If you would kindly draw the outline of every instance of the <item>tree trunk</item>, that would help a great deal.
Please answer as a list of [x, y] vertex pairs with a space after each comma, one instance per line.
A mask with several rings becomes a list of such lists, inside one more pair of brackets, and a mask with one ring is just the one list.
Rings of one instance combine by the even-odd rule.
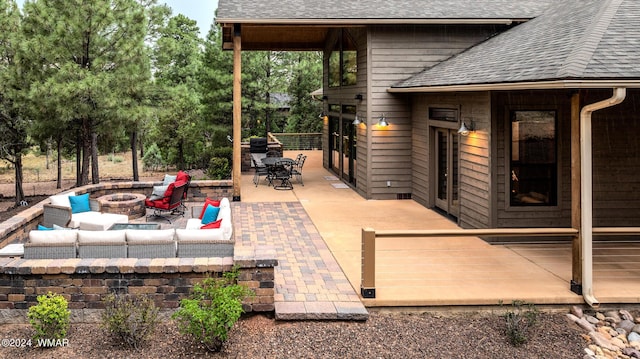
[[89, 184], [89, 172], [91, 152], [92, 148], [91, 127], [90, 119], [85, 117], [82, 121], [82, 128], [81, 132], [82, 140], [82, 158], [81, 181], [81, 186]]
[[16, 152], [15, 163], [14, 162], [15, 172], [15, 205], [18, 206], [21, 202], [25, 200], [25, 197], [23, 189], [23, 168], [22, 163], [21, 152]]
[[97, 184], [100, 182], [99, 169], [97, 141], [98, 136], [93, 130], [91, 133], [91, 159], [92, 181], [93, 184]]
[[178, 144], [178, 169], [180, 170], [184, 170], [184, 145], [182, 140], [180, 140]]
[[82, 145], [82, 141], [81, 129], [77, 129], [76, 140], [76, 187], [82, 186]]
[[138, 165], [137, 148], [137, 132], [135, 129], [131, 134], [130, 142], [132, 154], [132, 165], [133, 177], [133, 181], [139, 181]]
[[62, 180], [62, 158], [61, 154], [62, 146], [62, 138], [60, 137], [56, 140], [58, 142], [56, 143], [57, 149], [57, 181], [56, 186], [57, 190], [62, 188], [61, 184]]

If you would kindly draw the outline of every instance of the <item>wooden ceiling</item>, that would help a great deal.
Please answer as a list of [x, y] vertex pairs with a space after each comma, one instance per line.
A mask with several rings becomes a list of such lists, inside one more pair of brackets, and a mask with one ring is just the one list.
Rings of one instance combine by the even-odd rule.
[[[323, 50], [329, 27], [317, 25], [265, 25], [241, 24], [240, 30], [242, 45], [242, 50], [262, 50], [285, 51], [319, 51]], [[233, 33], [234, 26], [232, 24], [223, 26], [223, 49], [233, 49]]]

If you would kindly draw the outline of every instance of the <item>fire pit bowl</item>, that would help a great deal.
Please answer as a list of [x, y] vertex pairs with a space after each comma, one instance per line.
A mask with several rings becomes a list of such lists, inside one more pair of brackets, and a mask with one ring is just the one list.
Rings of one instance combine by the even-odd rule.
[[119, 193], [115, 194], [111, 194], [102, 196], [97, 199], [101, 206], [101, 210], [102, 212], [127, 215], [129, 219], [134, 219], [142, 217], [146, 215], [145, 202], [146, 196], [142, 194], [130, 193]]

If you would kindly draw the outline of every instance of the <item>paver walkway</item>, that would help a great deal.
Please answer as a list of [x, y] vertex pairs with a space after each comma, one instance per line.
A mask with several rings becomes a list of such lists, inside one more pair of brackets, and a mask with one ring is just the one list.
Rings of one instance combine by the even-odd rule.
[[343, 272], [300, 202], [265, 202], [251, 203], [237, 202], [232, 204], [235, 226], [235, 237], [237, 245], [249, 246], [266, 245], [275, 247], [278, 264], [275, 268], [275, 309], [276, 319], [287, 320], [317, 319], [322, 320], [367, 320], [368, 313], [351, 284]]

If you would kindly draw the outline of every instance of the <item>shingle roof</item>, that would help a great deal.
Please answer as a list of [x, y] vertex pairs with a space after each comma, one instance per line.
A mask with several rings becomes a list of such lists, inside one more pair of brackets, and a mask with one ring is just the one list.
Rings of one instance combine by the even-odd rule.
[[564, 0], [552, 6], [542, 15], [488, 40], [393, 87], [398, 88], [444, 86], [581, 79], [600, 80], [623, 79], [640, 79], [640, 0]]
[[528, 19], [537, 16], [553, 1], [549, 0], [401, 0], [353, 0], [349, 1], [339, 0], [310, 1], [306, 0], [280, 0], [276, 2], [253, 0], [220, 0], [218, 5], [217, 22], [230, 22], [227, 20], [258, 20], [262, 22], [271, 19], [303, 20], [320, 19], [342, 19], [346, 20], [365, 19], [394, 19], [398, 20], [413, 19], [483, 19], [488, 18], [511, 19]]

